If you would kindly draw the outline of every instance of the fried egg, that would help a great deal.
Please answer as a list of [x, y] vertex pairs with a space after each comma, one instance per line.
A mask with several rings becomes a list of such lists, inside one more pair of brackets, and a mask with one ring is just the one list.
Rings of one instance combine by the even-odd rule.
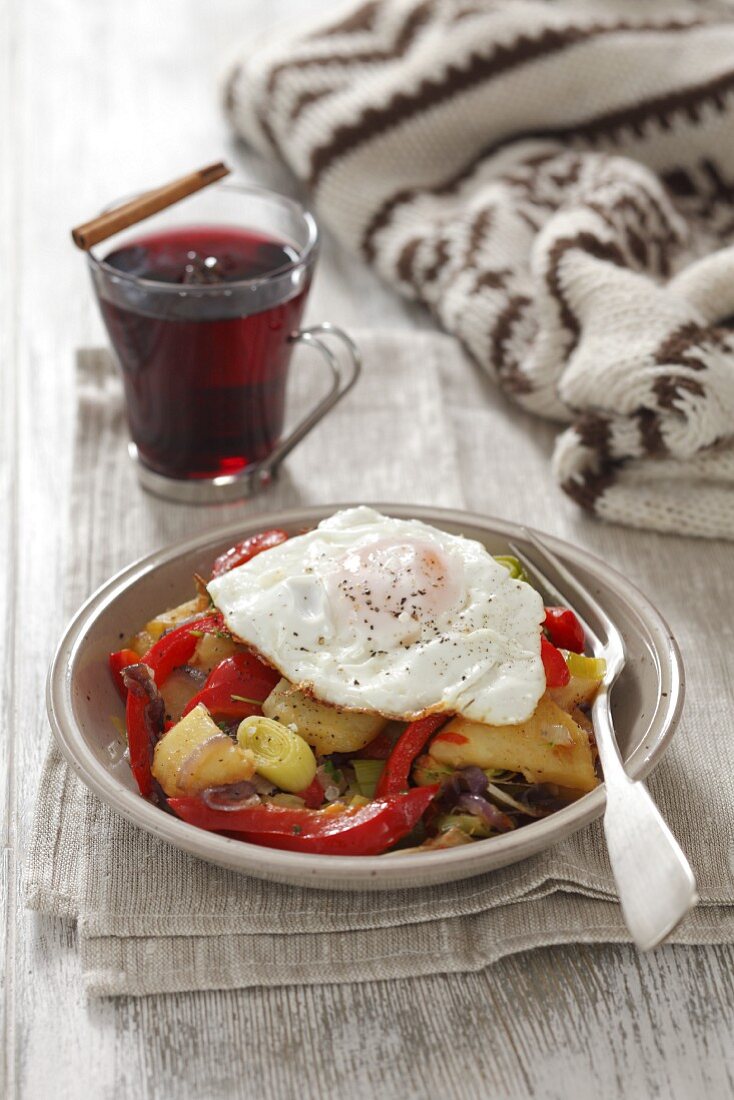
[[261, 554], [209, 583], [208, 591], [230, 630], [298, 687], [327, 704], [409, 721], [431, 712], [448, 712], [489, 724], [515, 724], [531, 717], [546, 686], [539, 645], [544, 611], [541, 596], [527, 584], [514, 578], [479, 542], [445, 532], [418, 521], [388, 517], [366, 506], [341, 510], [313, 529]]

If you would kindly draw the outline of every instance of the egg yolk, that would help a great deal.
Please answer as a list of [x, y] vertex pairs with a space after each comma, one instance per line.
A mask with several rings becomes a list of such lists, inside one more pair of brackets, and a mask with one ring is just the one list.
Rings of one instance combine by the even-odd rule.
[[449, 559], [440, 548], [428, 542], [413, 540], [397, 541], [386, 538], [346, 553], [329, 579], [329, 586], [335, 598], [332, 604], [343, 624], [354, 626], [360, 621], [376, 637], [406, 645], [410, 644], [431, 631], [437, 616], [459, 604], [462, 589], [460, 563]]

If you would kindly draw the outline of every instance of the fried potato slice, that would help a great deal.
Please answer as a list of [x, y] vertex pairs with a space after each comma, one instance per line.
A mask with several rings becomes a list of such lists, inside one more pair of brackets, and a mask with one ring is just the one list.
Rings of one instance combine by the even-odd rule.
[[549, 695], [562, 709], [570, 713], [579, 706], [589, 706], [593, 701], [599, 689], [601, 678], [597, 677], [589, 678], [572, 675], [568, 683], [562, 687], [549, 689]]
[[240, 651], [243, 647], [228, 637], [206, 633], [198, 640], [194, 654], [189, 662], [192, 667], [199, 669], [208, 675], [222, 661]]
[[196, 793], [209, 787], [231, 784], [250, 779], [255, 771], [255, 756], [249, 749], [244, 749], [221, 731], [203, 705], [199, 704], [166, 733], [156, 746], [151, 770], [154, 777], [168, 796]]
[[428, 752], [436, 762], [458, 768], [474, 765], [484, 769], [495, 769], [521, 772], [530, 783], [548, 782], [582, 791], [590, 791], [600, 783], [595, 773], [589, 736], [568, 713], [563, 710], [547, 694], [542, 697], [534, 714], [526, 721], [517, 725], [495, 726], [476, 723], [458, 716], [441, 729], [431, 742]]
[[281, 679], [264, 702], [262, 708], [265, 715], [280, 722], [284, 725], [295, 727], [295, 731], [319, 754], [328, 754], [336, 752], [353, 752], [363, 748], [373, 740], [387, 725], [387, 719], [377, 715], [345, 710], [327, 705], [310, 697], [296, 688], [287, 679]]
[[206, 610], [209, 605], [208, 597], [199, 595], [173, 608], [165, 610], [147, 622], [142, 629], [130, 640], [130, 647], [142, 656], [165, 632], [180, 624], [189, 618]]

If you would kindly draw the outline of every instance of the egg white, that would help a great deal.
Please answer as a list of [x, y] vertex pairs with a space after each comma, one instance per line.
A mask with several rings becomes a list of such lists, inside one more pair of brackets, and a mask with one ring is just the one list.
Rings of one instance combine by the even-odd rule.
[[478, 542], [450, 534], [420, 522], [387, 517], [366, 506], [339, 511], [306, 534], [297, 536], [212, 581], [207, 589], [230, 630], [300, 688], [329, 704], [409, 721], [430, 712], [450, 712], [490, 724], [516, 724], [531, 716], [546, 686], [540, 654], [540, 637], [544, 611], [542, 599], [532, 587], [516, 579]]

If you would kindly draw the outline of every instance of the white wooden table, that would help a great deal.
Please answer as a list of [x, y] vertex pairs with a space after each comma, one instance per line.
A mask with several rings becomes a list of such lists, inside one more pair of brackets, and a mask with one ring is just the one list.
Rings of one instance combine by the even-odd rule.
[[[503, 961], [486, 973], [371, 986], [253, 991], [87, 1002], [81, 990], [73, 933], [65, 923], [26, 914], [20, 902], [19, 883], [46, 734], [43, 693], [46, 668], [61, 628], [60, 585], [65, 550], [63, 532], [69, 484], [73, 349], [103, 341], [82, 259], [71, 247], [67, 230], [116, 195], [149, 185], [226, 154], [250, 175], [286, 188], [290, 184], [231, 146], [217, 105], [216, 80], [235, 43], [316, 8], [309, 0], [157, 0], [7, 0], [0, 8], [0, 241], [0, 336], [2, 441], [0, 551], [5, 566], [0, 611], [8, 639], [3, 658], [2, 774], [4, 779], [3, 905], [5, 909], [4, 1063], [0, 1072], [0, 1096], [30, 1098], [248, 1097], [308, 1100], [331, 1096], [408, 1098], [527, 1097], [718, 1098], [734, 1094], [734, 949], [665, 947], [646, 959], [627, 947], [574, 947], [535, 951]], [[311, 303], [311, 316], [355, 326], [426, 324], [328, 241]]]

